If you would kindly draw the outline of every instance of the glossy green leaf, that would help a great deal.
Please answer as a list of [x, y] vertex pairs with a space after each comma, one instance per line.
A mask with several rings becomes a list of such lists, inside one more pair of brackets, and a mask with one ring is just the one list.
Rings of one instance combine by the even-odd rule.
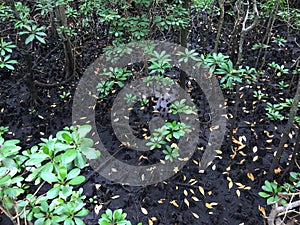
[[73, 179], [73, 178], [77, 177], [80, 173], [80, 169], [79, 168], [75, 168], [73, 169], [69, 172], [68, 172], [67, 176], [67, 180]]
[[68, 150], [62, 155], [61, 159], [64, 164], [67, 164], [73, 161], [77, 156], [77, 150], [75, 149], [70, 149], [72, 150]]
[[88, 215], [89, 211], [88, 209], [83, 209], [79, 211], [79, 212], [75, 215], [78, 216], [82, 217]]
[[70, 185], [78, 185], [84, 182], [85, 181], [85, 177], [83, 176], [78, 176], [74, 178], [67, 183]]
[[52, 199], [56, 198], [59, 194], [60, 188], [59, 186], [55, 187], [54, 187], [50, 189], [47, 193], [47, 197], [48, 199]]
[[49, 183], [56, 182], [58, 182], [58, 180], [56, 176], [51, 172], [43, 171], [40, 175], [41, 178], [45, 181]]

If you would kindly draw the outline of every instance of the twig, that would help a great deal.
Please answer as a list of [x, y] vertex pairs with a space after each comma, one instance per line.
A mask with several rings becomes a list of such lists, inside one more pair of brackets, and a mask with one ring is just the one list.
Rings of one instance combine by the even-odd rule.
[[8, 217], [10, 218], [14, 217], [10, 214], [10, 212], [3, 208], [1, 204], [0, 206], [0, 210]]
[[281, 206], [273, 208], [270, 214], [267, 219], [268, 221], [268, 225], [275, 225], [274, 220], [275, 222], [275, 220], [278, 215], [278, 214], [289, 211], [292, 209], [300, 206], [300, 200], [297, 201], [293, 202], [292, 202], [284, 206]]
[[[289, 211], [290, 210], [286, 210], [284, 213], [283, 222], [285, 220]], [[290, 205], [292, 203], [295, 196], [294, 192], [289, 202]], [[281, 214], [283, 213], [278, 213]], [[279, 216], [279, 215], [278, 214], [278, 216]]]
[[18, 218], [25, 212], [26, 208], [26, 207], [37, 194], [42, 187], [46, 182], [44, 180], [43, 183], [39, 186], [30, 199], [29, 199], [24, 207], [21, 212], [16, 215], [13, 217], [12, 218], [14, 221], [17, 217]]
[[278, 213], [277, 217], [285, 215], [284, 216], [283, 220], [284, 222], [285, 217], [286, 219], [287, 214], [294, 212], [297, 212], [293, 209], [288, 211], [287, 211], [279, 213]]
[[[15, 202], [14, 203], [14, 209], [16, 213], [18, 213], [18, 209]], [[15, 218], [17, 219], [17, 224], [20, 225], [21, 225], [20, 221], [20, 217]]]

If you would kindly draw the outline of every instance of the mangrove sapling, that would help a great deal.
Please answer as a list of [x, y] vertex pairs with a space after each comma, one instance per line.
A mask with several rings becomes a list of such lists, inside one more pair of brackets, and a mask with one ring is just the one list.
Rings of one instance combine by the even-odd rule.
[[290, 86], [288, 85], [290, 84], [285, 83], [284, 81], [280, 81], [278, 84], [278, 85], [280, 89], [284, 89]]
[[11, 58], [12, 50], [18, 46], [15, 45], [11, 42], [7, 42], [2, 38], [1, 37], [0, 44], [0, 68], [4, 68], [5, 67], [9, 70], [14, 70], [14, 64], [15, 64], [19, 63], [15, 60]]
[[[77, 190], [77, 185], [81, 184], [85, 181], [85, 177], [80, 174], [81, 170], [87, 165], [87, 159], [97, 159], [101, 153], [93, 148], [93, 140], [86, 137], [91, 130], [91, 126], [87, 125], [83, 125], [78, 128], [70, 127], [58, 132], [55, 137], [51, 136], [47, 139], [43, 137], [40, 144], [34, 146], [29, 149], [21, 151], [21, 147], [18, 146], [19, 140], [5, 140], [0, 134], [0, 209], [4, 213], [12, 220], [15, 225], [26, 224], [44, 225], [49, 224], [60, 224], [65, 220], [64, 224], [84, 225], [83, 220], [78, 217], [86, 216], [89, 212], [85, 207], [83, 189], [81, 188]], [[50, 188], [47, 192], [41, 191], [47, 182]], [[35, 185], [36, 189], [29, 187], [29, 184]], [[2, 128], [2, 132], [7, 129]]]
[[[270, 205], [275, 203], [279, 201], [280, 197], [279, 197], [278, 193], [282, 192], [283, 188], [274, 182], [271, 182], [269, 181], [267, 179], [262, 187], [263, 191], [258, 193], [260, 196], [267, 199], [267, 204]], [[286, 205], [286, 202], [285, 203]]]
[[[127, 215], [128, 214], [122, 211], [124, 210], [120, 209], [117, 209], [113, 211], [111, 209], [107, 209], [101, 216], [101, 217], [98, 222], [99, 225], [132, 225], [132, 223], [128, 220], [126, 219]], [[142, 223], [141, 222], [136, 225], [142, 225]]]
[[42, 102], [38, 94], [37, 89], [34, 82], [33, 72], [32, 68], [33, 64], [32, 54], [37, 46], [35, 45], [35, 41], [42, 43], [45, 43], [44, 37], [46, 36], [45, 32], [45, 27], [37, 27], [33, 22], [28, 16], [25, 12], [28, 12], [30, 9], [25, 5], [20, 2], [15, 3], [14, 1], [9, 0], [7, 3], [7, 9], [11, 10], [12, 14], [11, 15], [12, 19], [15, 21], [14, 26], [17, 31], [17, 35], [21, 38], [17, 45], [17, 47], [21, 54], [25, 65], [23, 69], [23, 74], [24, 74], [23, 78], [24, 82], [29, 90], [31, 99], [35, 105], [41, 104]]
[[284, 223], [292, 219], [292, 216], [287, 215], [293, 213], [299, 214], [296, 209], [300, 206], [300, 200], [294, 199], [300, 194], [299, 190], [300, 186], [300, 173], [294, 172], [290, 172], [289, 181], [284, 183], [283, 185], [277, 184], [277, 183], [266, 180], [262, 187], [262, 191], [258, 193], [259, 195], [267, 200], [267, 204], [272, 206], [271, 211], [268, 216], [264, 216], [267, 220], [268, 225], [283, 224], [291, 224], [289, 223]]

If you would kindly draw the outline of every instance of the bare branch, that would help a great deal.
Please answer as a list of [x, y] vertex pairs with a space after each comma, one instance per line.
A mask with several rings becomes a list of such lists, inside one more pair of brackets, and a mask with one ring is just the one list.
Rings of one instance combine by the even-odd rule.
[[248, 22], [249, 12], [249, 0], [247, 0], [247, 9], [245, 17], [242, 24], [242, 29], [239, 44], [239, 50], [238, 57], [236, 65], [237, 66], [241, 64], [243, 59], [243, 45], [246, 33], [247, 33], [253, 29], [257, 24], [258, 22], [259, 14], [258, 12], [256, 0], [253, 0], [253, 12], [255, 16], [253, 21], [252, 24], [247, 27], [246, 26], [247, 20]]
[[275, 220], [278, 215], [284, 212], [288, 212], [293, 209], [300, 206], [300, 200], [297, 201], [293, 202], [292, 202], [286, 205], [282, 206], [280, 206], [273, 208], [267, 220], [268, 220], [268, 225], [275, 225]]

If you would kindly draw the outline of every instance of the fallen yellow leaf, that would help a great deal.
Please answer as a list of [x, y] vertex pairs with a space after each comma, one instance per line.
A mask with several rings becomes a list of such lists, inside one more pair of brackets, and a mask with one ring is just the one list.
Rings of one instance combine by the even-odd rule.
[[282, 171], [281, 170], [280, 168], [276, 168], [275, 170], [274, 168], [274, 173], [277, 174], [278, 174]]
[[218, 203], [212, 202], [210, 203], [205, 203], [205, 206], [210, 209], [211, 209], [215, 206], [219, 204]]
[[247, 177], [252, 181], [254, 181], [254, 175], [251, 173], [247, 173]]
[[141, 207], [141, 210], [144, 215], [147, 215], [148, 213], [148, 212], [145, 208]]
[[199, 216], [199, 215], [193, 212], [192, 211], [192, 215], [197, 219], [201, 218]]
[[184, 202], [189, 208], [189, 202], [185, 197]]
[[200, 193], [204, 196], [205, 195], [205, 191], [204, 191], [203, 187], [199, 186], [198, 188]]
[[265, 207], [263, 207], [259, 205], [258, 208], [261, 213], [265, 216], [266, 216], [266, 212], [264, 208]]
[[179, 206], [176, 201], [177, 200], [172, 200], [170, 203], [176, 207], [178, 208]]

